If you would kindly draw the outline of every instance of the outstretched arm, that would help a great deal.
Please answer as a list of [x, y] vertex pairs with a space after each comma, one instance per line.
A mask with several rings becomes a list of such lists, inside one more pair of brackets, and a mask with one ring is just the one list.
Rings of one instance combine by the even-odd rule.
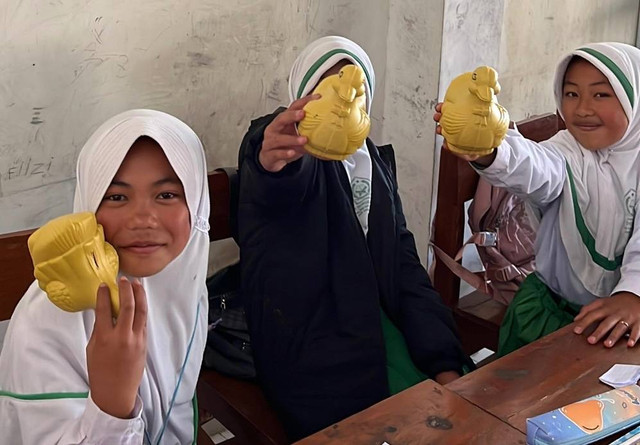
[[420, 262], [412, 233], [408, 230], [400, 199], [395, 189], [396, 219], [398, 230], [397, 251], [399, 266], [397, 283], [400, 288], [401, 308], [401, 317], [400, 324], [412, 358], [417, 367], [442, 384], [446, 384], [461, 375], [464, 364], [473, 369], [473, 364], [463, 351], [451, 311], [442, 301], [441, 297], [432, 286], [426, 271]]
[[303, 107], [310, 101], [319, 98], [319, 95], [311, 95], [295, 101], [291, 104], [289, 108], [277, 115], [269, 125], [267, 125], [264, 131], [264, 138], [258, 156], [259, 161], [262, 167], [267, 171], [273, 173], [279, 172], [289, 164], [298, 160], [306, 153], [304, 146], [307, 141], [307, 137], [298, 135], [295, 126], [299, 122], [304, 118], [305, 114]]
[[[545, 207], [559, 197], [562, 191], [566, 177], [566, 161], [562, 155], [548, 146], [534, 142], [525, 138], [515, 130], [509, 130], [505, 139], [491, 154], [485, 156], [453, 154], [471, 163], [478, 173], [494, 186], [505, 188], [540, 208]], [[441, 104], [437, 104], [434, 119], [437, 123], [441, 116]], [[440, 134], [441, 130], [437, 126], [436, 133]], [[445, 141], [443, 145], [443, 149], [448, 149]]]
[[316, 99], [318, 95], [311, 95], [293, 102], [289, 108], [277, 110], [274, 114], [253, 121], [241, 144], [239, 154], [241, 201], [250, 201], [264, 206], [289, 205], [301, 201], [304, 197], [308, 186], [314, 177], [317, 160], [305, 152], [304, 145], [307, 141], [306, 137], [297, 135], [295, 125], [304, 118], [304, 105], [311, 100]]

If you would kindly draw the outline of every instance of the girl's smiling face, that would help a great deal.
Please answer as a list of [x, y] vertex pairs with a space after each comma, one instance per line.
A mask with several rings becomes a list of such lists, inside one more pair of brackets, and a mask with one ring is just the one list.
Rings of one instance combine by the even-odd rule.
[[128, 275], [139, 277], [146, 277], [158, 273], [182, 252], [188, 242], [190, 234], [190, 217], [182, 184], [159, 145], [151, 138], [141, 137], [132, 146], [106, 192], [96, 214], [97, 220], [103, 226], [106, 240], [113, 245], [119, 256], [121, 271]]
[[605, 75], [589, 62], [576, 56], [569, 64], [564, 78], [561, 110], [568, 130], [584, 148], [593, 151], [609, 147], [619, 141], [623, 136], [628, 126], [628, 119], [613, 89]]

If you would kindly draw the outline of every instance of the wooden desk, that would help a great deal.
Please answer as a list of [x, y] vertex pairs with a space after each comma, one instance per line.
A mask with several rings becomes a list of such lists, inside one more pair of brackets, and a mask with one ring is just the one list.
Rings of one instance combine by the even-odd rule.
[[358, 445], [381, 445], [385, 440], [389, 445], [422, 444], [428, 445], [480, 444], [495, 445], [526, 444], [525, 435], [501, 421], [473, 405], [451, 391], [432, 380], [428, 380], [396, 395], [298, 442], [297, 445], [341, 444]]
[[598, 378], [615, 363], [640, 364], [640, 351], [639, 347], [628, 349], [625, 342], [620, 342], [612, 348], [604, 348], [601, 343], [594, 345], [587, 344], [585, 335], [578, 336], [572, 332], [572, 324], [487, 365], [447, 385], [446, 388], [456, 393], [477, 406], [508, 423], [526, 434], [526, 418], [535, 416], [562, 406], [611, 389], [610, 387], [599, 382]]

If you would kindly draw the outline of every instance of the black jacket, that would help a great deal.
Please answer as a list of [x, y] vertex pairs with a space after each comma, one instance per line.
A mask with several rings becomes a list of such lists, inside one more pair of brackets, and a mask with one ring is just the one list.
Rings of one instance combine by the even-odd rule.
[[393, 152], [390, 146], [377, 148], [371, 141], [367, 142], [372, 161], [372, 194], [368, 234], [365, 238], [355, 213], [347, 174], [340, 161], [325, 161], [306, 155], [274, 174], [263, 169], [258, 160], [265, 127], [274, 119], [278, 112], [253, 121], [240, 149], [240, 193], [238, 215], [243, 289], [258, 378], [267, 396], [278, 411], [292, 440], [303, 437], [361, 410], [389, 396], [385, 350], [381, 324], [381, 307], [404, 335], [412, 358], [417, 367], [430, 376], [449, 370], [461, 371], [462, 365], [469, 362], [461, 347], [450, 311], [433, 288], [417, 254], [413, 236], [406, 227], [393, 170]]

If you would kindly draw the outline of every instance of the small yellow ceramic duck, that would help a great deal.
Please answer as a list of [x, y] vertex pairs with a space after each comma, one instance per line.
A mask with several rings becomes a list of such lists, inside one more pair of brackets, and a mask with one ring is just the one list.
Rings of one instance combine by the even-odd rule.
[[28, 245], [35, 268], [34, 274], [41, 289], [45, 291], [52, 302], [61, 309], [71, 312], [81, 311], [95, 307], [97, 290], [100, 284], [105, 283], [110, 289], [112, 312], [116, 317], [119, 312], [119, 295], [117, 283], [119, 264], [117, 253], [111, 245], [105, 242], [102, 226], [98, 224], [95, 215], [89, 212], [84, 212], [62, 216], [52, 220], [34, 232], [28, 239]]
[[336, 160], [344, 160], [362, 146], [370, 130], [370, 119], [367, 113], [365, 87], [365, 74], [359, 66], [353, 65], [345, 65], [337, 75], [328, 76], [320, 82], [313, 92], [321, 95], [320, 99], [311, 101], [304, 107], [305, 117], [298, 125], [298, 133], [309, 138], [305, 148], [309, 153], [321, 159]]
[[455, 78], [449, 86], [445, 95], [440, 122], [442, 134], [451, 150], [458, 153], [477, 155], [486, 155], [490, 153], [501, 143], [505, 136], [509, 125], [509, 116], [507, 110], [498, 103], [495, 96], [500, 92], [497, 73], [493, 68], [486, 66], [477, 67], [473, 72], [465, 73]]

